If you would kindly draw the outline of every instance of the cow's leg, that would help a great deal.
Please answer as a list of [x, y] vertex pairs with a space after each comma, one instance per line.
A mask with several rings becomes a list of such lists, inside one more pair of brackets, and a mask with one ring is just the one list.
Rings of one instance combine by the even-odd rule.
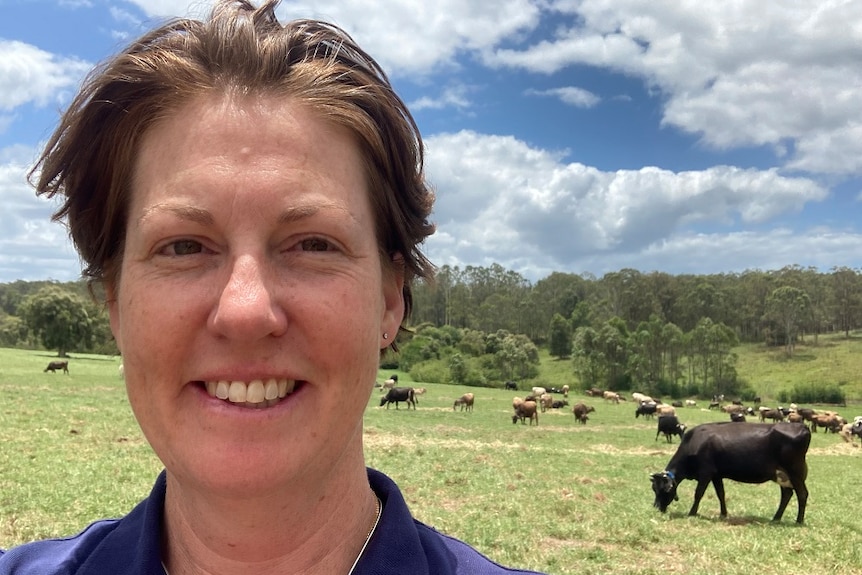
[[780, 486], [781, 492], [780, 503], [778, 508], [772, 520], [776, 522], [780, 520], [791, 498], [793, 493], [793, 489], [789, 487]]
[[804, 519], [808, 495], [807, 485], [806, 487], [804, 480], [793, 487], [796, 493], [798, 506], [798, 510], [796, 522], [799, 524], [803, 523]]
[[656, 442], [661, 432], [660, 430], [657, 430], [656, 437], [655, 436], [655, 440]]
[[699, 505], [702, 498], [709, 484], [709, 480], [708, 479], [704, 480], [699, 480], [695, 492], [693, 504], [689, 512], [689, 516], [693, 516], [697, 515]]
[[712, 481], [715, 491], [719, 501], [720, 507], [720, 516], [725, 518], [728, 514], [725, 499], [725, 493], [723, 483], [723, 479], [720, 477], [715, 477]]

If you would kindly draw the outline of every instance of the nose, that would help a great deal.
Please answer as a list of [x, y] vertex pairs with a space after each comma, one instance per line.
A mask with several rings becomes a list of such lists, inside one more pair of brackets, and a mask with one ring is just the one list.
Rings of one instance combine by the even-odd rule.
[[286, 331], [287, 323], [286, 314], [279, 304], [274, 289], [276, 285], [267, 270], [267, 265], [252, 255], [245, 255], [235, 259], [232, 264], [229, 277], [219, 295], [218, 301], [210, 316], [209, 322], [210, 328], [220, 335], [232, 340], [243, 341], [252, 341], [266, 337], [282, 335]]

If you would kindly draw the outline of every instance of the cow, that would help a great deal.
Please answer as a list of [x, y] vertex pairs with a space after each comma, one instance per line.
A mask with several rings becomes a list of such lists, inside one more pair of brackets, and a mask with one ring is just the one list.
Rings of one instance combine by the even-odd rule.
[[537, 403], [534, 401], [525, 401], [518, 404], [514, 407], [515, 412], [512, 417], [513, 424], [520, 420], [522, 424], [525, 424], [525, 420], [529, 419], [531, 427], [533, 425], [533, 421], [538, 427], [538, 420]]
[[672, 443], [672, 435], [678, 435], [682, 441], [686, 427], [684, 424], [681, 424], [675, 415], [660, 415], [658, 418], [657, 432], [655, 438], [656, 442], [660, 434], [664, 433], [665, 436], [668, 443]]
[[575, 420], [585, 425], [588, 418], [587, 419], [587, 414], [595, 411], [595, 408], [579, 402], [573, 406], [572, 410]]
[[55, 374], [57, 370], [62, 370], [65, 374], [69, 374], [68, 365], [68, 361], [51, 361], [48, 365], [43, 371], [43, 373], [50, 371]]
[[551, 405], [552, 409], [559, 409], [564, 407], [568, 405], [569, 404], [567, 400], [554, 400]]
[[721, 518], [726, 518], [727, 512], [723, 479], [753, 484], [776, 480], [781, 490], [779, 506], [773, 518], [776, 522], [780, 520], [794, 492], [798, 503], [797, 523], [803, 523], [808, 496], [806, 455], [811, 441], [811, 433], [803, 424], [772, 424], [719, 422], [698, 425], [686, 432], [677, 450], [668, 463], [664, 471], [651, 474], [652, 488], [655, 494], [654, 506], [664, 513], [672, 501], [678, 500], [677, 487], [685, 479], [697, 480], [693, 504], [689, 512], [690, 517], [697, 515], [699, 504], [710, 482], [712, 483], [719, 501]]
[[635, 414], [636, 419], [641, 415], [643, 415], [645, 419], [653, 417], [657, 410], [657, 404], [654, 402], [641, 402], [636, 409]]
[[385, 405], [388, 410], [390, 403], [395, 403], [397, 410], [400, 402], [406, 402], [408, 411], [411, 405], [416, 409], [416, 405], [414, 393], [414, 389], [411, 387], [393, 387], [387, 391], [386, 395], [381, 398], [380, 405], [381, 407]]
[[394, 373], [391, 377], [384, 381], [380, 389], [381, 393], [389, 390], [394, 388], [398, 382], [398, 375]]
[[517, 390], [517, 384], [513, 381], [506, 381], [503, 387], [507, 390]]
[[473, 411], [474, 397], [474, 393], [465, 393], [454, 401], [453, 408], [453, 412], [457, 406], [461, 405], [461, 411], [467, 410], [468, 411]]
[[568, 396], [569, 390], [570, 388], [568, 384], [564, 384], [562, 387], [562, 391], [565, 398], [569, 397]]

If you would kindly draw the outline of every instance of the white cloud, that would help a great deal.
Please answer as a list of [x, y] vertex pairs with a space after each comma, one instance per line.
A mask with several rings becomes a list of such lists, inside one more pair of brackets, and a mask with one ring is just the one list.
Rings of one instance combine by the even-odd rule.
[[91, 69], [91, 64], [74, 58], [63, 58], [46, 52], [28, 44], [18, 41], [0, 40], [0, 110], [11, 110], [28, 103], [43, 106], [51, 102], [58, 103], [68, 91], [75, 88], [82, 78]]
[[862, 120], [858, 113], [858, 102], [862, 100], [862, 62], [858, 48], [862, 40], [862, 3], [812, 0], [792, 3], [771, 3], [752, 0], [733, 2], [646, 2], [642, 0], [586, 0], [552, 4], [561, 23], [556, 36], [527, 46], [499, 48], [484, 53], [487, 65], [525, 68], [538, 73], [553, 74], [572, 64], [585, 64], [610, 69], [643, 79], [648, 85], [658, 88], [667, 99], [663, 123], [700, 136], [705, 144], [719, 148], [768, 145], [783, 149], [787, 139], [796, 144], [787, 161], [791, 167], [825, 173], [862, 174], [862, 137]]
[[533, 89], [525, 91], [527, 95], [543, 96], [549, 96], [558, 98], [565, 103], [580, 108], [590, 108], [595, 106], [600, 102], [600, 98], [588, 90], [576, 87], [562, 87], [558, 88], [545, 90], [535, 90]]
[[413, 112], [417, 112], [426, 109], [432, 109], [436, 110], [448, 108], [465, 109], [471, 107], [471, 102], [468, 96], [469, 88], [465, 86], [455, 86], [446, 89], [436, 96], [424, 96], [408, 104], [409, 109]]
[[781, 216], [800, 211], [806, 204], [826, 199], [827, 191], [811, 179], [786, 177], [775, 170], [746, 170], [722, 165], [701, 171], [673, 172], [652, 167], [606, 172], [578, 163], [566, 163], [563, 154], [534, 149], [512, 137], [487, 136], [467, 131], [428, 137], [427, 174], [438, 193], [434, 216], [441, 237], [430, 239], [428, 244], [445, 263], [456, 259], [469, 262], [496, 261], [514, 269], [527, 264], [548, 269], [570, 269], [575, 262], [643, 257], [646, 249], [684, 234], [693, 234], [695, 226], [723, 227], [730, 233], [740, 226], [744, 229], [764, 226]]
[[3, 208], [0, 212], [0, 281], [10, 281], [16, 279], [33, 280], [51, 278], [63, 281], [79, 278], [81, 267], [64, 227], [49, 220], [57, 205], [55, 201], [38, 198], [26, 181], [26, 174], [34, 156], [34, 149], [23, 146], [16, 146], [0, 150], [0, 204]]

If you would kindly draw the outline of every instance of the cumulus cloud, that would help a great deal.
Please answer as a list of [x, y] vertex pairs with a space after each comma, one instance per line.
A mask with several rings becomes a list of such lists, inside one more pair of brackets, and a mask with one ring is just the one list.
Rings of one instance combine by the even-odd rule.
[[0, 150], [0, 204], [3, 208], [0, 212], [0, 229], [4, 230], [0, 238], [0, 278], [33, 280], [51, 278], [63, 281], [76, 279], [80, 274], [80, 266], [64, 227], [50, 221], [51, 215], [58, 205], [54, 202], [37, 197], [26, 181], [26, 175], [35, 153], [34, 149], [23, 146], [15, 146]]
[[682, 3], [629, 0], [590, 0], [549, 3], [562, 23], [553, 38], [518, 46], [498, 47], [485, 53], [485, 63], [495, 67], [516, 67], [549, 75], [575, 63], [610, 69], [640, 78], [663, 93], [666, 99], [663, 123], [700, 136], [705, 144], [719, 148], [766, 145], [784, 148], [786, 139], [796, 144], [787, 165], [819, 173], [862, 174], [862, 138], [862, 120], [856, 110], [862, 97], [862, 25], [862, 3], [810, 1], [779, 5], [752, 0], [729, 3]]
[[40, 106], [59, 101], [69, 91], [74, 88], [92, 65], [76, 58], [63, 58], [19, 41], [0, 40], [0, 87], [0, 111], [9, 111], [28, 103]]
[[438, 193], [434, 217], [441, 234], [428, 242], [444, 261], [485, 261], [496, 258], [517, 267], [528, 262], [549, 269], [569, 269], [579, 261], [589, 262], [604, 258], [637, 258], [681, 234], [693, 233], [695, 224], [723, 227], [731, 233], [735, 226], [752, 229], [827, 198], [827, 191], [814, 180], [783, 176], [775, 169], [761, 170], [719, 166], [700, 171], [674, 172], [653, 167], [605, 172], [579, 163], [566, 162], [564, 153], [535, 149], [512, 137], [480, 135], [471, 131], [428, 137], [428, 174]]
[[600, 98], [588, 90], [576, 87], [562, 87], [553, 89], [541, 90], [530, 89], [526, 91], [526, 95], [537, 96], [548, 96], [557, 98], [566, 104], [581, 108], [592, 108], [600, 102]]

